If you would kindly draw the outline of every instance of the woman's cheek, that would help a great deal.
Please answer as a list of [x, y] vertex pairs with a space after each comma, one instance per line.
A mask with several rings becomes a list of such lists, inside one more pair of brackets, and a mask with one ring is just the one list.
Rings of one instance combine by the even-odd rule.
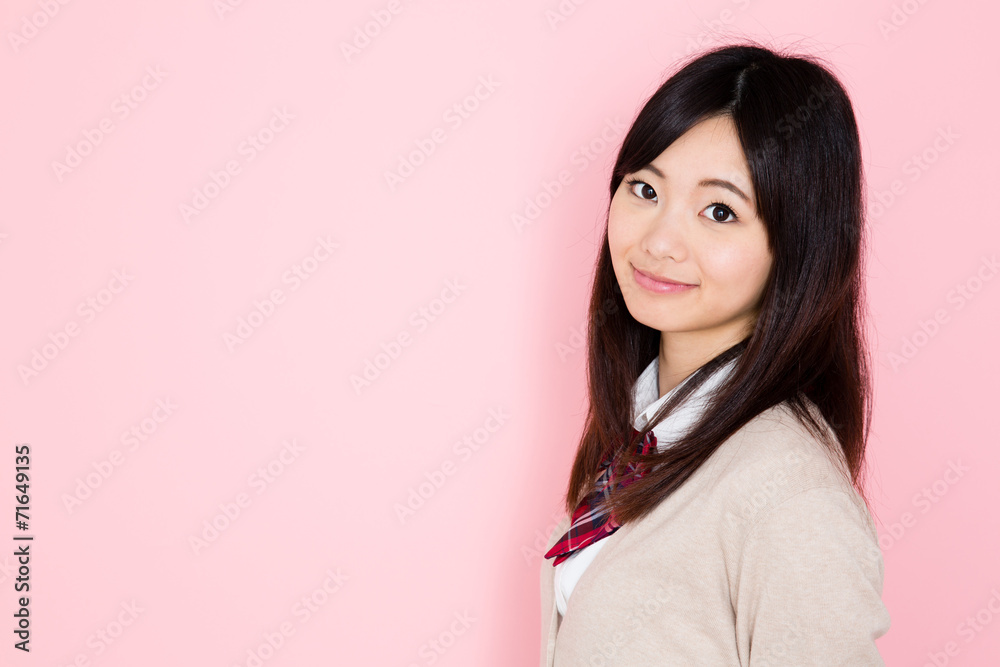
[[703, 253], [703, 264], [715, 275], [716, 279], [730, 284], [736, 282], [745, 282], [750, 274], [755, 274], [754, 261], [750, 254], [752, 249], [730, 242], [714, 244], [706, 249], [708, 253]]
[[722, 286], [739, 301], [750, 301], [754, 299], [767, 275], [770, 260], [766, 255], [762, 255], [757, 247], [739, 244], [715, 247], [709, 257], [702, 257], [702, 265], [706, 272], [717, 285]]

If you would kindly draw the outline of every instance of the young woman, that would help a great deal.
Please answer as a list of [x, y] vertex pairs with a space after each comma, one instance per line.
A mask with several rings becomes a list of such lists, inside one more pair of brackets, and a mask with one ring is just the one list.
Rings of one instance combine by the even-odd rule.
[[874, 641], [888, 631], [891, 618], [881, 600], [884, 566], [863, 486], [865, 445], [870, 425], [871, 393], [863, 315], [863, 180], [858, 131], [850, 100], [836, 77], [812, 57], [784, 55], [747, 43], [714, 49], [686, 63], [656, 91], [641, 110], [623, 141], [611, 176], [609, 213], [591, 295], [588, 346], [590, 407], [565, 496], [567, 514], [551, 535], [542, 569], [542, 666], [780, 665], [883, 665]]

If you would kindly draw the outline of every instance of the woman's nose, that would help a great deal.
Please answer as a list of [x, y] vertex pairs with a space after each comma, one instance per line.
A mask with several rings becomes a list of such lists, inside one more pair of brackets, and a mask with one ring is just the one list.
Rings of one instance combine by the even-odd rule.
[[686, 259], [688, 242], [687, 236], [687, 226], [684, 217], [685, 213], [681, 210], [664, 208], [649, 220], [642, 243], [642, 249], [650, 255], [658, 260], [672, 259], [678, 263]]

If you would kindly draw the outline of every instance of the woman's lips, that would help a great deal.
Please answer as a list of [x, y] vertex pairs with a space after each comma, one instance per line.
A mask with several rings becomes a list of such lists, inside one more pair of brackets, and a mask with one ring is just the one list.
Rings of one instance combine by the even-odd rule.
[[696, 285], [665, 281], [658, 279], [633, 267], [633, 276], [637, 283], [643, 288], [651, 292], [658, 294], [667, 294], [685, 292], [697, 287]]

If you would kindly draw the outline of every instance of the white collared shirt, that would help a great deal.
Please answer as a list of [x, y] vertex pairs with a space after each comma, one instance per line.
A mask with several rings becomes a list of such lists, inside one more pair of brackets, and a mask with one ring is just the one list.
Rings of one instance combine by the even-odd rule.
[[[734, 359], [719, 369], [710, 377], [671, 414], [652, 429], [657, 441], [657, 450], [661, 451], [681, 437], [697, 422], [711, 393], [730, 375], [738, 359]], [[614, 533], [593, 543], [574, 553], [555, 567], [554, 586], [556, 606], [561, 615], [565, 614], [569, 598], [573, 589], [587, 568], [607, 541], [614, 538]], [[641, 432], [651, 418], [685, 383], [687, 379], [659, 398], [658, 365], [657, 355], [637, 378], [634, 388], [634, 427]]]

